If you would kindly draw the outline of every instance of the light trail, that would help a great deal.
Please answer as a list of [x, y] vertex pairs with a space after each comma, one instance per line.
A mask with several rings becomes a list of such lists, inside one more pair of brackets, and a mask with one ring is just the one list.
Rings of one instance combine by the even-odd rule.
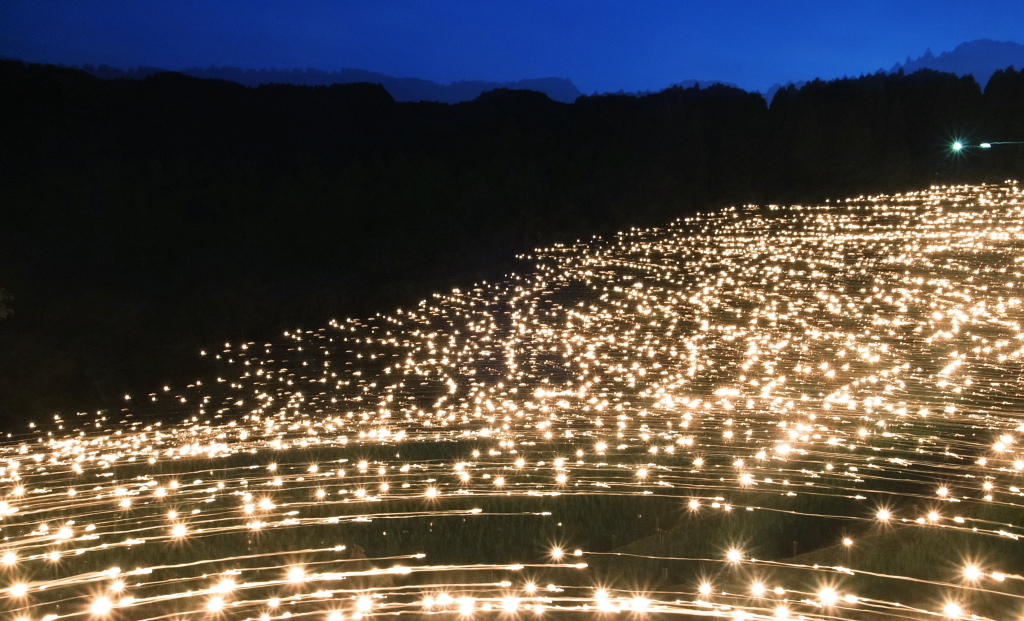
[[321, 329], [288, 331], [280, 342], [232, 344], [204, 354], [218, 370], [190, 385], [127, 398], [124, 411], [46, 422], [0, 444], [0, 612], [0, 619], [310, 619], [344, 621], [403, 614], [472, 618], [669, 615], [740, 619], [1017, 619], [1024, 611], [1024, 450], [1024, 366], [1024, 193], [1011, 181], [1001, 186], [954, 186], [892, 196], [867, 196], [816, 206], [743, 206], [588, 243], [537, 250], [531, 271], [434, 298], [390, 315], [335, 321]]

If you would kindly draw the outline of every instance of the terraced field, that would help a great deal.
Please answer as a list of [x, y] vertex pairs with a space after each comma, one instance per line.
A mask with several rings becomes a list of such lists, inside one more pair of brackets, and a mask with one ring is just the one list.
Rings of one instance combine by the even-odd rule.
[[1018, 619], [1024, 611], [1023, 382], [1024, 195], [1014, 181], [1000, 186], [937, 187], [901, 195], [861, 197], [813, 206], [744, 206], [602, 240], [537, 250], [531, 271], [436, 297], [386, 316], [338, 320], [322, 328], [293, 330], [271, 343], [232, 343], [204, 353], [219, 369], [191, 385], [126, 396], [125, 410], [42, 422], [0, 445], [0, 607], [10, 619], [359, 619], [400, 615], [493, 618], [682, 616], [739, 619]]

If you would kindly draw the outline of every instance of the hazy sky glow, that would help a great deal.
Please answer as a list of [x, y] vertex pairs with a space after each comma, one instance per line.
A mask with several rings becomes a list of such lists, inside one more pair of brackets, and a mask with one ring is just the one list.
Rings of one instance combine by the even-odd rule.
[[1024, 42], [1024, 14], [1017, 1], [871, 0], [848, 3], [813, 1], [766, 2], [754, 0], [614, 2], [602, 0], [520, 0], [508, 2], [358, 0], [289, 2], [268, 0], [197, 1], [67, 0], [6, 0], [0, 3], [0, 55], [38, 62], [106, 64], [123, 68], [145, 65], [179, 69], [193, 66], [228, 65], [250, 68], [361, 68], [401, 77], [419, 77], [445, 83], [460, 79], [507, 80], [554, 76], [571, 78], [583, 92], [657, 89], [691, 78], [729, 80], [749, 89], [763, 89], [776, 82], [867, 73], [931, 49], [937, 53], [978, 37]]

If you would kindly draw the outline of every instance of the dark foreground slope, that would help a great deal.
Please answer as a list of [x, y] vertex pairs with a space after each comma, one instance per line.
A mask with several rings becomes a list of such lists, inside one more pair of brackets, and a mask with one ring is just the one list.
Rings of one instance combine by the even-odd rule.
[[322, 87], [268, 86], [255, 88], [167, 73], [140, 80], [99, 80], [80, 71], [8, 62], [0, 64], [0, 285], [14, 294], [14, 315], [0, 323], [0, 413], [11, 422], [55, 412], [117, 407], [126, 391], [148, 392], [165, 383], [179, 385], [196, 376], [197, 351], [226, 341], [267, 338], [284, 327], [321, 324], [334, 316], [369, 314], [413, 302], [435, 291], [525, 267], [510, 258], [535, 246], [667, 220], [729, 203], [803, 201], [912, 187], [953, 180], [1001, 180], [1024, 171], [1024, 151], [1009, 147], [950, 158], [947, 145], [955, 135], [977, 140], [1024, 140], [1024, 77], [1013, 71], [996, 74], [984, 94], [973, 79], [931, 72], [815, 83], [778, 92], [770, 107], [760, 95], [726, 87], [675, 89], [641, 98], [605, 95], [559, 104], [536, 92], [493, 91], [463, 104], [396, 103], [380, 86], [357, 84]]

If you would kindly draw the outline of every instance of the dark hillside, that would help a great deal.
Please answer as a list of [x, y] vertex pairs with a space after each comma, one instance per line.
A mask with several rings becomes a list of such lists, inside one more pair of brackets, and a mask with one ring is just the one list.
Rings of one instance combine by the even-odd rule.
[[948, 144], [956, 136], [970, 141], [1024, 140], [1024, 77], [1013, 69], [995, 74], [984, 95], [974, 79], [933, 72], [871, 76], [779, 90], [770, 107], [760, 95], [725, 86], [672, 89], [644, 97], [582, 97], [573, 104], [558, 103], [537, 92], [495, 90], [463, 104], [397, 103], [380, 85], [354, 84], [313, 87], [274, 85], [255, 88], [164, 72], [141, 80], [104, 80], [70, 69], [3, 61], [0, 68], [0, 286], [14, 295], [12, 316], [0, 322], [0, 411], [8, 424], [57, 412], [119, 407], [125, 391], [143, 393], [195, 379], [200, 349], [227, 341], [271, 339], [283, 328], [320, 325], [332, 317], [383, 312], [453, 286], [527, 267], [511, 258], [536, 246], [660, 222], [730, 203], [804, 201], [882, 191], [898, 191], [949, 181], [1000, 181], [1024, 172], [1024, 149], [1012, 146], [950, 157]]

